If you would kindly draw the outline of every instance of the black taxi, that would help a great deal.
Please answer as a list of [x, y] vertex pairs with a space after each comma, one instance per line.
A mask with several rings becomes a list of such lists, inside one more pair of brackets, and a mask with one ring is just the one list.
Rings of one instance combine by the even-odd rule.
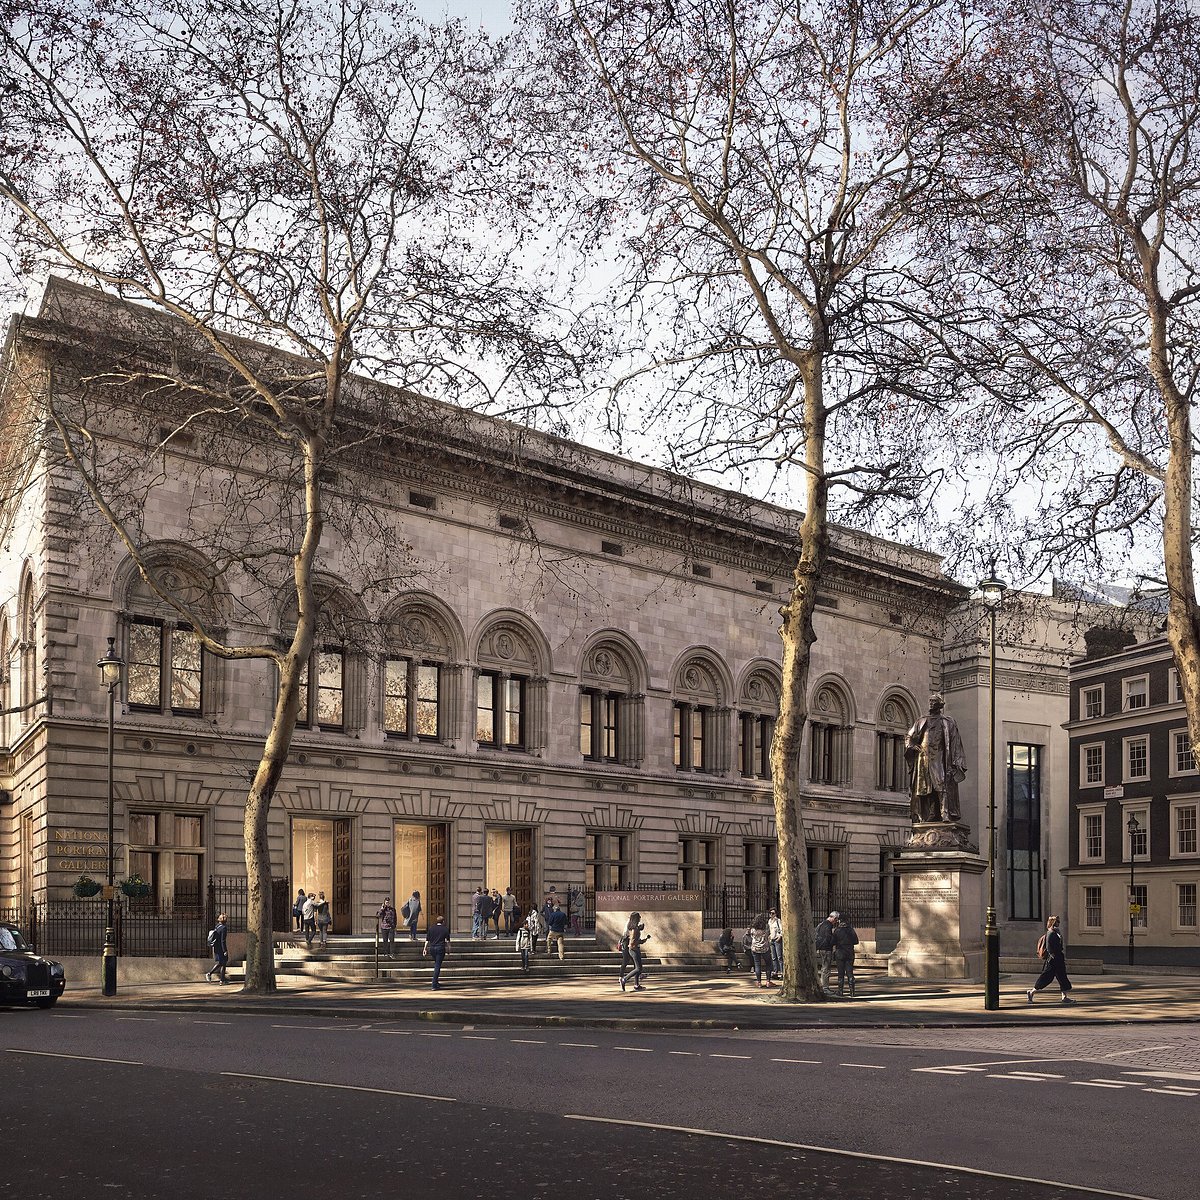
[[23, 938], [17, 926], [0, 922], [0, 1005], [16, 1005], [33, 1004], [40, 1008], [51, 1008], [65, 991], [65, 975], [61, 964], [37, 955]]

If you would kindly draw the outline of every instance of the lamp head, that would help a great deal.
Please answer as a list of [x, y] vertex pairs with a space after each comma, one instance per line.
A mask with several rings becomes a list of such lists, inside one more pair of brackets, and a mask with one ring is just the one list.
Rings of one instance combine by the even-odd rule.
[[111, 691], [120, 683], [125, 664], [115, 650], [115, 637], [107, 637], [108, 646], [106, 654], [98, 660], [97, 665], [100, 669], [102, 682]]
[[1004, 594], [1008, 589], [1008, 585], [993, 574], [977, 583], [977, 592], [982, 603], [990, 610], [997, 610], [1002, 606]]
[[1140, 825], [1135, 813], [1131, 813], [1127, 825], [1127, 829], [1131, 835], [1135, 834], [1140, 831]]

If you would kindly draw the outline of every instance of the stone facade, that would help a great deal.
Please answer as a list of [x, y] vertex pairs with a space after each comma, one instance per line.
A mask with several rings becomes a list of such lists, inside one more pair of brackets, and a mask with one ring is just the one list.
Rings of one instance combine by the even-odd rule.
[[[270, 823], [274, 871], [333, 895], [336, 930], [368, 931], [383, 895], [403, 898], [416, 885], [462, 929], [479, 882], [537, 900], [549, 889], [660, 883], [682, 888], [774, 885], [774, 815], [760, 754], [779, 696], [778, 605], [787, 588], [797, 514], [504, 423], [437, 406], [454, 437], [395, 444], [355, 482], [371, 499], [356, 527], [328, 538], [319, 568], [328, 610], [347, 618], [313, 658], [308, 715], [297, 731]], [[102, 879], [107, 852], [106, 697], [95, 665], [111, 636], [128, 666], [115, 719], [116, 873], [150, 877], [161, 903], [186, 903], [208, 875], [242, 875], [242, 804], [276, 691], [271, 666], [194, 654], [186, 627], [146, 589], [111, 533], [77, 504], [79, 486], [51, 451], [33, 449], [22, 461], [28, 480], [4, 510], [0, 636], [4, 709], [0, 761], [0, 907], [66, 895], [80, 872]], [[881, 765], [882, 740], [910, 725], [940, 677], [944, 613], [962, 592], [941, 575], [938, 558], [850, 531], [837, 531], [815, 623], [809, 725], [800, 761], [814, 884], [842, 889], [878, 888], [882, 857], [909, 835], [908, 793]], [[213, 474], [197, 445], [170, 442], [158, 453], [161, 470], [141, 517], [143, 542], [177, 587], [220, 576], [222, 607], [209, 615], [232, 641], [274, 635], [287, 626], [288, 605], [251, 602], [250, 581], [203, 556], [198, 481]], [[7, 337], [4, 411], [9, 422], [57, 378], [67, 379], [127, 310], [80, 288], [53, 284], [38, 317], [15, 320]], [[363, 585], [361, 545], [382, 530], [405, 545], [405, 569], [393, 585]], [[154, 419], [105, 414], [126, 436], [154, 434]]]

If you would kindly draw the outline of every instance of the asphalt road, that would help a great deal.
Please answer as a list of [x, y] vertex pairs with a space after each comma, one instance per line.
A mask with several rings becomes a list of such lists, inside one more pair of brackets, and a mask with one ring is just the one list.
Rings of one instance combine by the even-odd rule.
[[5, 1098], [5, 1183], [14, 1197], [72, 1195], [77, 1189], [108, 1196], [274, 1196], [318, 1200], [333, 1196], [590, 1197], [733, 1197], [776, 1186], [839, 1197], [959, 1197], [998, 1200], [1081, 1195], [1069, 1185], [1164, 1200], [1194, 1200], [1191, 1151], [1200, 1111], [1200, 1079], [1190, 1073], [1075, 1060], [1065, 1039], [1061, 1056], [888, 1045], [816, 1035], [693, 1035], [526, 1028], [430, 1029], [416, 1025], [250, 1016], [66, 1011], [0, 1013], [0, 1074]]

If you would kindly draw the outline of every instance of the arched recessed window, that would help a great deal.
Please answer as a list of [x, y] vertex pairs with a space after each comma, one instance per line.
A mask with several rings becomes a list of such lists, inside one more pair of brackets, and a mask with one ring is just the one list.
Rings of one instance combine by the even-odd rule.
[[636, 765], [643, 758], [643, 701], [637, 657], [631, 648], [615, 637], [605, 637], [585, 652], [581, 674], [582, 681], [579, 694], [579, 748], [581, 756], [588, 761]]
[[721, 673], [715, 661], [701, 656], [693, 656], [686, 660], [676, 672], [673, 691], [673, 760], [677, 771], [721, 773], [728, 769], [728, 710], [725, 706], [726, 693]]
[[[26, 577], [22, 587], [19, 620], [20, 636], [19, 651], [20, 673], [20, 702], [22, 706], [31, 706], [40, 694], [38, 687], [38, 632], [33, 579], [31, 575]], [[26, 708], [20, 716], [23, 723], [32, 720], [34, 714], [31, 708]]]
[[848, 694], [840, 683], [829, 681], [818, 686], [810, 710], [809, 726], [810, 740], [810, 781], [824, 784], [845, 784], [851, 781], [851, 753], [852, 743], [851, 710]]
[[527, 622], [513, 615], [489, 622], [477, 643], [475, 741], [481, 749], [534, 752], [545, 745], [546, 712], [545, 673], [548, 666], [544, 640]]
[[895, 792], [906, 791], [908, 786], [905, 756], [905, 735], [917, 719], [911, 702], [902, 694], [893, 692], [885, 696], [879, 710], [876, 739], [877, 751], [877, 770], [876, 785], [879, 790]]
[[770, 749], [779, 707], [779, 684], [774, 673], [764, 667], [753, 670], [745, 679], [740, 690], [738, 702], [738, 768], [742, 777], [767, 780], [771, 779]]
[[408, 597], [383, 618], [382, 625], [386, 649], [382, 667], [382, 724], [386, 737], [428, 741], [449, 741], [459, 736], [455, 717], [459, 704], [460, 665], [457, 660], [460, 639], [454, 619], [432, 600], [421, 597]]

